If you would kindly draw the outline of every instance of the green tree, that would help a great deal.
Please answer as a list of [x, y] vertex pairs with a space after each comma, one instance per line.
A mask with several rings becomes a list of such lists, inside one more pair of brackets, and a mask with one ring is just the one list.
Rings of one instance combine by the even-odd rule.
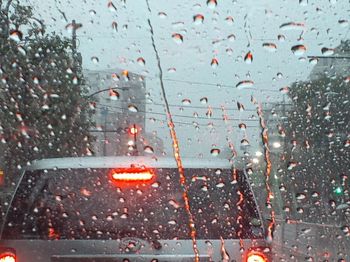
[[[349, 144], [350, 134], [350, 85], [348, 77], [337, 73], [336, 67], [332, 74], [326, 72], [319, 74], [313, 80], [302, 82], [297, 82], [292, 85], [288, 94], [292, 101], [293, 105], [292, 109], [288, 114], [288, 124], [286, 125], [287, 143], [290, 142], [290, 149], [287, 153], [289, 166], [287, 177], [293, 177], [293, 182], [298, 194], [307, 192], [307, 199], [299, 202], [299, 207], [308, 205], [302, 201], [309, 201], [309, 206], [319, 208], [320, 213], [324, 215], [325, 211], [320, 205], [327, 206], [327, 209], [332, 211], [327, 215], [335, 213], [335, 207], [342, 202], [349, 200], [349, 190], [346, 177], [349, 175], [350, 157], [350, 148]], [[342, 54], [349, 51], [349, 41], [342, 44], [338, 49]], [[316, 212], [303, 214], [310, 220], [314, 214], [315, 218], [319, 213]], [[313, 191], [321, 196], [322, 201], [317, 197], [313, 200], [311, 195]], [[341, 197], [334, 194], [340, 191], [338, 187], [343, 189]], [[347, 66], [345, 61], [343, 66]]]
[[[86, 95], [88, 91], [84, 84], [84, 79], [82, 74], [80, 62], [74, 58], [71, 41], [52, 34], [45, 34], [43, 23], [33, 17], [30, 7], [21, 6], [17, 1], [12, 3], [8, 1], [5, 8], [1, 2], [2, 19], [7, 21], [2, 23], [1, 32], [0, 103], [0, 134], [3, 150], [3, 168], [11, 175], [15, 175], [16, 171], [27, 164], [30, 160], [50, 157], [79, 156], [90, 154], [90, 147], [94, 139], [89, 133], [89, 128], [94, 124], [91, 120], [92, 112]], [[8, 9], [21, 10], [12, 17]], [[27, 28], [26, 34], [21, 32], [22, 28]], [[35, 24], [29, 21], [39, 21]]]

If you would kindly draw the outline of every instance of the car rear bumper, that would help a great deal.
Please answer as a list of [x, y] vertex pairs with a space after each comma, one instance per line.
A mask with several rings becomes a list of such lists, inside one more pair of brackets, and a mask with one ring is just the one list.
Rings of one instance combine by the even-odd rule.
[[[94, 262], [145, 261], [194, 261], [195, 258], [193, 245], [191, 240], [160, 240], [161, 249], [155, 249], [153, 245], [147, 241], [136, 239], [129, 249], [128, 243], [123, 240], [53, 240], [49, 241], [39, 240], [14, 240], [0, 241], [0, 246], [13, 249], [16, 253], [17, 261], [36, 262], [44, 261], [47, 262]], [[246, 256], [250, 250], [260, 248], [260, 251], [265, 252], [266, 257], [270, 256], [271, 250], [264, 240], [197, 240], [197, 247], [200, 261], [246, 261]]]

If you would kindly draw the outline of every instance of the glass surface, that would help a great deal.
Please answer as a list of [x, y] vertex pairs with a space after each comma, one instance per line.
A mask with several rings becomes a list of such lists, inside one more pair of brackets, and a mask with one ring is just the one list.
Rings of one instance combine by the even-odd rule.
[[[237, 214], [237, 185], [224, 178], [224, 187], [214, 186], [220, 176], [210, 175], [212, 185], [205, 191], [204, 180], [192, 181], [192, 173], [183, 172], [183, 163], [192, 159], [206, 162], [227, 161], [240, 174], [244, 172], [256, 198], [266, 232], [263, 238], [273, 251], [274, 261], [337, 261], [350, 260], [350, 198], [349, 194], [350, 146], [350, 8], [348, 0], [297, 0], [291, 1], [269, 0], [256, 1], [252, 0], [202, 0], [198, 1], [120, 0], [97, 1], [67, 0], [0, 0], [0, 200], [3, 221], [20, 176], [34, 160], [52, 158], [134, 157], [139, 156], [155, 159], [166, 157], [174, 158], [179, 169], [171, 171], [171, 182], [174, 188], [149, 188], [158, 192], [164, 207], [153, 216], [154, 223], [139, 222], [145, 227], [157, 228], [166, 221], [166, 230], [160, 230], [159, 237], [174, 237], [180, 218], [172, 217], [177, 223], [169, 225], [170, 218], [164, 219], [168, 197], [178, 193], [182, 198], [191, 197], [190, 208], [195, 208], [194, 225], [200, 238], [227, 236], [253, 238], [249, 229], [240, 233], [239, 228], [246, 228], [247, 219], [229, 222], [220, 218], [228, 210], [233, 211], [232, 220]], [[183, 227], [177, 237], [191, 239], [188, 227]], [[213, 216], [211, 208], [227, 206]], [[145, 203], [148, 197], [134, 193], [135, 197]], [[111, 199], [102, 194], [101, 202], [108, 203]], [[182, 217], [185, 225], [191, 224], [190, 218]], [[211, 203], [204, 208], [199, 199]], [[96, 222], [91, 218], [84, 221], [87, 225]], [[206, 232], [206, 228], [215, 228], [214, 233]], [[17, 210], [18, 215], [25, 216], [24, 210]], [[180, 216], [186, 216], [185, 210], [181, 208]], [[32, 193], [29, 187], [25, 195]]]
[[[55, 170], [27, 172], [15, 196], [5, 223], [4, 238], [9, 239], [120, 239], [126, 237], [134, 237], [154, 239], [189, 239], [188, 214], [186, 210], [179, 181], [175, 179], [177, 170], [171, 169], [162, 169], [156, 170], [156, 176], [153, 180], [146, 182], [136, 182], [114, 181], [111, 175], [114, 169], [72, 169], [70, 170]], [[262, 226], [254, 226], [250, 221], [259, 220], [258, 211], [251, 191], [242, 174], [241, 183], [231, 184], [231, 171], [226, 169], [213, 177], [208, 177], [211, 173], [215, 174], [215, 170], [201, 169], [187, 169], [186, 173], [192, 180], [189, 187], [191, 212], [196, 223], [198, 239], [213, 239], [258, 238], [262, 237]], [[243, 223], [236, 223], [237, 219], [241, 219]]]

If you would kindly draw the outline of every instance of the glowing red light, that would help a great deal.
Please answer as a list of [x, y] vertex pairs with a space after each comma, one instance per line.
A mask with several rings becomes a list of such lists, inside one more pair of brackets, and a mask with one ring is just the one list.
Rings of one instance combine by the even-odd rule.
[[112, 180], [116, 182], [146, 182], [152, 180], [155, 175], [153, 171], [148, 169], [130, 168], [132, 169], [116, 169], [112, 170], [111, 175]]
[[16, 262], [16, 258], [14, 254], [10, 253], [4, 253], [6, 254], [1, 254], [0, 257], [0, 262]]
[[133, 126], [135, 127], [131, 127], [129, 130], [129, 131], [131, 135], [135, 135], [139, 132], [138, 131], [137, 127]]
[[259, 252], [251, 252], [248, 254], [247, 261], [248, 262], [268, 262], [267, 258], [261, 253]]

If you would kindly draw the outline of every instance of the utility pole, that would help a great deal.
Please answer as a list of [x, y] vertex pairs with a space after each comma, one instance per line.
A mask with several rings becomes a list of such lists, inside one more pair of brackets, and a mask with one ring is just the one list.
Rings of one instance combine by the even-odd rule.
[[71, 27], [72, 25], [72, 43], [73, 61], [73, 67], [75, 71], [77, 68], [78, 57], [77, 56], [77, 41], [76, 30], [81, 27], [82, 27], [82, 24], [80, 23], [76, 23], [76, 21], [74, 18], [72, 21]]

